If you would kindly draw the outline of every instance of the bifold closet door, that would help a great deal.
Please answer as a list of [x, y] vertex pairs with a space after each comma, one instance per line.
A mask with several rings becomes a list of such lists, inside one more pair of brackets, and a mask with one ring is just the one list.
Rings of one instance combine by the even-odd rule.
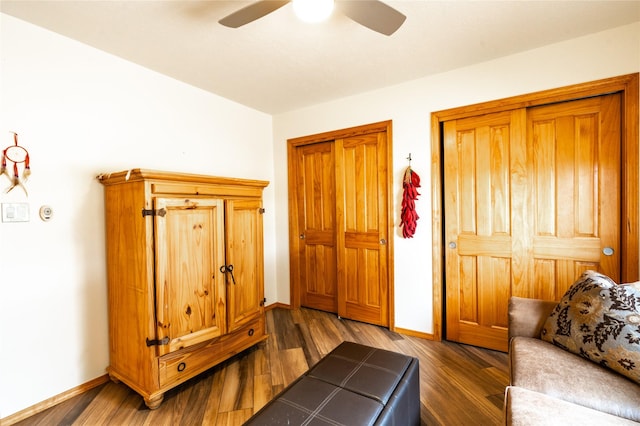
[[320, 135], [326, 139], [310, 137], [309, 143], [304, 139], [295, 141], [298, 145], [290, 146], [289, 159], [292, 226], [291, 244], [292, 295], [299, 294], [299, 305], [336, 313], [342, 317], [389, 327], [390, 308], [389, 259], [389, 158], [388, 122], [371, 128], [365, 126], [354, 131], [341, 132]]
[[489, 348], [507, 351], [507, 310], [509, 296], [516, 296], [558, 300], [581, 273], [588, 269], [598, 270], [617, 280], [620, 275], [620, 241], [621, 171], [620, 96], [616, 94], [454, 120], [444, 123], [444, 168], [446, 315], [447, 339]]
[[340, 316], [365, 322], [385, 326], [389, 326], [388, 241], [388, 204], [387, 177], [388, 169], [386, 152], [387, 146], [386, 133], [379, 132], [336, 140], [337, 185], [338, 271], [338, 312]]
[[297, 182], [293, 196], [297, 197], [298, 214], [299, 274], [300, 305], [315, 309], [338, 313], [337, 294], [336, 205], [336, 191], [334, 141], [329, 141], [302, 146], [296, 149]]

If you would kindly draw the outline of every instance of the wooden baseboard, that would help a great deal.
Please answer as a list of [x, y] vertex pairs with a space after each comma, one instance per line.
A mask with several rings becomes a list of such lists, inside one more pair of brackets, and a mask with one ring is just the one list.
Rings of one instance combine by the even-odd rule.
[[5, 426], [9, 426], [19, 422], [72, 398], [100, 385], [109, 381], [109, 376], [106, 374], [64, 392], [48, 399], [40, 402], [32, 406], [17, 412], [9, 416], [0, 419], [0, 425]]
[[405, 335], [424, 339], [429, 340], [434, 340], [434, 335], [429, 333], [420, 332], [413, 330], [405, 329], [396, 327], [393, 331], [397, 332], [397, 333]]
[[289, 304], [279, 303], [281, 302], [276, 302], [265, 307], [265, 311], [271, 310], [275, 308], [291, 309], [291, 307]]

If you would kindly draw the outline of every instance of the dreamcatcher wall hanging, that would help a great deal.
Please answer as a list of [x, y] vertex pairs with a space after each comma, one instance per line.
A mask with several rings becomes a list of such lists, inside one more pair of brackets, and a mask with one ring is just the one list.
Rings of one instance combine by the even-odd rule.
[[417, 188], [420, 188], [420, 177], [411, 168], [411, 153], [407, 158], [409, 161], [409, 166], [406, 170], [403, 179], [403, 194], [401, 210], [401, 221], [402, 233], [404, 238], [412, 238], [416, 230], [417, 224], [419, 217], [416, 211], [415, 202], [419, 195]]
[[[2, 151], [2, 161], [0, 169], [0, 174], [7, 177], [11, 184], [6, 188], [5, 193], [8, 193], [17, 187], [22, 188], [27, 196], [29, 195], [24, 184], [27, 180], [31, 172], [30, 167], [28, 150], [18, 144], [18, 136], [14, 131], [14, 144], [7, 147]], [[9, 163], [13, 163], [12, 168], [13, 175], [11, 175], [10, 167]], [[19, 172], [20, 168], [24, 169], [21, 177]]]

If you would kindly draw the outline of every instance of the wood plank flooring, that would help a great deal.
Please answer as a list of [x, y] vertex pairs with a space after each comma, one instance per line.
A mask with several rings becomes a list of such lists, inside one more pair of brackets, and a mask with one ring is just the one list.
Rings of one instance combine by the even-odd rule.
[[419, 358], [421, 387], [421, 420], [424, 425], [503, 425], [502, 405], [504, 389], [508, 382], [507, 354], [449, 342], [436, 342], [394, 333], [380, 327], [338, 318], [332, 314], [308, 309], [292, 310], [276, 308], [267, 312], [268, 340], [166, 393], [163, 404], [156, 410], [147, 410], [141, 397], [124, 385], [108, 382], [16, 424], [20, 425], [240, 425], [275, 395], [340, 343], [347, 340], [412, 355]]

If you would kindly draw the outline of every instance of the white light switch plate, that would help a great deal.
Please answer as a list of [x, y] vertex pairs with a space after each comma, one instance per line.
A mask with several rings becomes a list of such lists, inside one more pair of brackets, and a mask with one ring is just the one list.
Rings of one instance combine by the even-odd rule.
[[2, 222], [29, 222], [29, 203], [2, 203]]

